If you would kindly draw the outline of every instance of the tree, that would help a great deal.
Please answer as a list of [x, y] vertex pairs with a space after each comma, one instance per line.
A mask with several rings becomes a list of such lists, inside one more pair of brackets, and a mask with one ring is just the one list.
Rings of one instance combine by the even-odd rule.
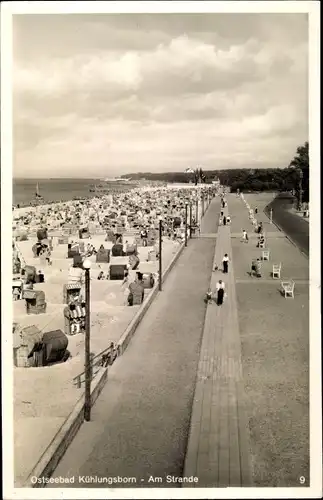
[[194, 172], [194, 181], [196, 186], [199, 183], [205, 182], [206, 178], [203, 172], [202, 168], [196, 168]]
[[309, 144], [307, 141], [302, 145], [297, 148], [296, 154], [292, 160], [289, 165], [290, 172], [294, 181], [294, 187], [299, 206], [301, 205], [301, 201], [309, 202]]

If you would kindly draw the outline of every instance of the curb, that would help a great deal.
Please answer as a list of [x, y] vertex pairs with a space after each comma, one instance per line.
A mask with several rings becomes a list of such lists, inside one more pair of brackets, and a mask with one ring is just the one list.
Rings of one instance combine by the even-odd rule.
[[[301, 254], [307, 259], [309, 259], [309, 256], [299, 248], [299, 247], [285, 232], [280, 226], [277, 222], [272, 219], [272, 224], [274, 224], [280, 232], [284, 234], [285, 238], [295, 247], [296, 247]], [[268, 218], [267, 210], [268, 212], [268, 206], [266, 206], [263, 211]]]
[[[158, 281], [150, 293], [150, 294], [144, 301], [140, 309], [130, 323], [123, 334], [121, 338], [117, 344], [118, 357], [122, 355], [125, 351], [131, 340], [136, 330], [154, 299], [158, 293], [159, 289]], [[162, 280], [163, 283], [174, 266], [185, 247], [185, 243], [181, 243], [180, 247], [171, 261], [168, 266], [163, 273]], [[206, 213], [210, 205], [210, 203], [205, 209], [204, 213], [201, 218], [201, 221]]]
[[[65, 453], [84, 421], [84, 392], [83, 392], [74, 408], [59, 430], [56, 434], [47, 448], [30, 473], [27, 479], [21, 487], [28, 488], [42, 488], [46, 486], [45, 482], [33, 484], [32, 479], [37, 478], [50, 477], [55, 470], [59, 462]], [[92, 405], [94, 404], [102, 390], [108, 378], [108, 368], [101, 368], [92, 383], [91, 398]]]

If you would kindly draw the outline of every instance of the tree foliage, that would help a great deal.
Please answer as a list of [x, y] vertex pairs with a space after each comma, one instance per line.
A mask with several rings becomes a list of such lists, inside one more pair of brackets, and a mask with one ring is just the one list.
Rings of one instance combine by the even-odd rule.
[[309, 197], [309, 145], [306, 141], [305, 144], [298, 147], [295, 156], [287, 167], [283, 168], [259, 169], [237, 169], [215, 170], [204, 171], [200, 168], [196, 168], [193, 174], [189, 174], [182, 172], [150, 173], [150, 172], [123, 175], [123, 177], [130, 177], [135, 180], [143, 179], [155, 181], [182, 183], [192, 182], [196, 185], [199, 183], [211, 183], [216, 178], [220, 179], [221, 184], [230, 187], [233, 192], [238, 189], [243, 192], [252, 191], [293, 191], [297, 194], [299, 189], [300, 169], [303, 174], [302, 184], [303, 194], [303, 201], [308, 201]]
[[302, 195], [303, 201], [308, 202], [309, 200], [309, 143], [305, 141], [304, 145], [298, 147], [296, 153], [294, 157], [291, 161], [288, 167], [294, 179], [295, 183], [295, 189], [296, 195], [299, 199], [300, 192], [299, 194], [300, 186], [299, 180], [300, 178], [300, 173], [302, 176]]

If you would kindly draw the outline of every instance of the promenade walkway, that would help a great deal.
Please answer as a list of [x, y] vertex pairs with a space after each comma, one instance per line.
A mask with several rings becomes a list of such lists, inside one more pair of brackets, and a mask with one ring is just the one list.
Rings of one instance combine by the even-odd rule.
[[[227, 295], [222, 306], [218, 306], [213, 302], [208, 305], [206, 315], [192, 414], [189, 439], [185, 463], [184, 476], [197, 476], [199, 481], [191, 486], [202, 487], [251, 486], [251, 478], [249, 456], [249, 431], [245, 415], [244, 389], [242, 379], [241, 352], [234, 273], [232, 262], [229, 263], [229, 274], [222, 274], [222, 259], [225, 253], [232, 257], [230, 226], [220, 226], [217, 234], [215, 261], [221, 270], [213, 272], [211, 280], [211, 289], [215, 290], [218, 279], [224, 280]], [[228, 215], [228, 208], [224, 208], [224, 215]]]
[[[55, 477], [75, 477], [75, 483], [63, 487], [107, 487], [107, 485], [80, 483], [79, 476], [110, 477], [114, 476], [135, 477], [136, 483], [112, 486], [141, 487], [179, 487], [178, 483], [166, 483], [165, 475], [182, 476], [186, 450], [200, 345], [205, 317], [204, 294], [208, 287], [211, 273], [216, 239], [195, 238], [190, 241], [164, 285], [163, 290], [153, 303], [140, 324], [126, 352], [111, 368], [108, 381], [92, 411], [92, 421], [83, 425], [55, 472]], [[216, 234], [220, 209], [219, 200], [214, 198], [202, 222], [202, 232]], [[162, 479], [152, 482], [151, 477]], [[48, 487], [60, 487], [59, 483]]]

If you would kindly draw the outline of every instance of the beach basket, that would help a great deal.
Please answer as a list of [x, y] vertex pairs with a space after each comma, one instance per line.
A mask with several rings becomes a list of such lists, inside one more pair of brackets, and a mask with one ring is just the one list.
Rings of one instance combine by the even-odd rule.
[[148, 261], [152, 261], [150, 262], [156, 261], [157, 258], [157, 254], [155, 248], [154, 250], [150, 250], [148, 253]]
[[117, 244], [117, 243], [113, 245], [111, 250], [112, 256], [116, 257], [119, 256], [123, 256], [123, 245], [121, 244]]
[[81, 283], [71, 283], [69, 284], [65, 284], [63, 287], [63, 303], [68, 304], [74, 300], [74, 298], [78, 297], [80, 295], [82, 287]]
[[110, 250], [108, 249], [99, 249], [96, 255], [96, 262], [99, 263], [109, 263], [110, 261]]
[[126, 248], [126, 255], [128, 256], [133, 255], [137, 253], [137, 245], [135, 244], [128, 244]]
[[83, 257], [79, 254], [77, 254], [73, 256], [73, 267], [75, 268], [79, 268], [83, 269]]
[[131, 270], [136, 270], [138, 267], [140, 263], [140, 260], [138, 256], [134, 255], [130, 255], [129, 258], [129, 262]]
[[22, 274], [26, 277], [26, 281], [31, 283], [35, 283], [36, 272], [36, 268], [33, 266], [26, 265]]
[[24, 293], [24, 298], [26, 301], [26, 310], [27, 314], [41, 314], [46, 312], [45, 292], [38, 290], [37, 291], [31, 290], [26, 290]]
[[127, 265], [125, 264], [111, 264], [110, 267], [110, 280], [123, 280], [125, 275], [125, 271], [127, 270]]
[[141, 305], [144, 299], [144, 287], [141, 283], [135, 282], [134, 282], [129, 285], [130, 294], [129, 295], [129, 305]]
[[154, 287], [155, 281], [152, 273], [144, 273], [143, 276], [143, 285], [145, 289], [150, 289]]
[[42, 241], [43, 240], [48, 239], [47, 230], [43, 228], [39, 229], [38, 229], [36, 234], [37, 236], [38, 241]]

